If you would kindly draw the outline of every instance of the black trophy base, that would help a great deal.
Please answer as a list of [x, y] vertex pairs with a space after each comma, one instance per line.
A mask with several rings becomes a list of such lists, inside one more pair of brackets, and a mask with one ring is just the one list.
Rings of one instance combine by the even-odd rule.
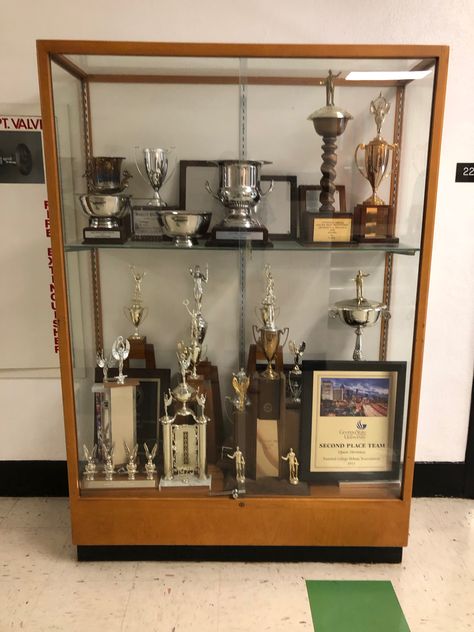
[[83, 243], [88, 244], [122, 244], [126, 242], [130, 236], [130, 232], [126, 226], [123, 224], [115, 228], [97, 228], [87, 227], [83, 229]]
[[210, 239], [206, 242], [206, 246], [214, 247], [217, 246], [227, 247], [238, 246], [244, 243], [251, 243], [252, 247], [263, 248], [274, 247], [268, 236], [268, 229], [263, 226], [256, 226], [248, 228], [235, 228], [219, 225], [212, 228]]

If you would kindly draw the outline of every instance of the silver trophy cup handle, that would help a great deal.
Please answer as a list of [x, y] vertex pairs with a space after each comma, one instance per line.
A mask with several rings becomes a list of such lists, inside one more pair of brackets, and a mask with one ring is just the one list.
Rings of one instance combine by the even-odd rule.
[[222, 201], [218, 194], [213, 191], [208, 180], [205, 183], [205, 188], [208, 193], [219, 202], [223, 202]]
[[362, 143], [358, 144], [355, 150], [354, 157], [356, 166], [358, 170], [364, 178], [368, 179], [368, 176], [366, 170], [362, 168], [361, 167], [358, 160], [358, 154], [359, 150], [365, 150], [366, 146]]
[[260, 343], [257, 337], [256, 331], [257, 332], [259, 332], [260, 331], [257, 325], [253, 324], [255, 325], [252, 325], [252, 331], [255, 343], [256, 343], [257, 347], [260, 347]]
[[135, 165], [138, 171], [138, 172], [144, 181], [148, 184], [149, 184], [149, 180], [142, 172], [139, 166], [139, 162], [137, 158], [137, 150], [141, 149], [140, 148], [139, 146], [134, 146], [134, 159]]
[[289, 335], [289, 329], [290, 328], [286, 327], [282, 330], [280, 330], [280, 335], [284, 335], [286, 332], [286, 336], [284, 342], [281, 342], [280, 340], [280, 346], [283, 348], [285, 345], [288, 339]]
[[272, 180], [269, 185], [266, 191], [264, 192], [261, 188], [260, 183], [257, 187], [257, 189], [259, 193], [261, 198], [263, 198], [265, 197], [273, 190], [274, 186], [274, 181]]

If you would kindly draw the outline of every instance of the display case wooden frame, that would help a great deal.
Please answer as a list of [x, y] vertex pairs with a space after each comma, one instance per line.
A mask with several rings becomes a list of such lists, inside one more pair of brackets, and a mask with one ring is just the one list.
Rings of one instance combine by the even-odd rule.
[[[447, 74], [448, 48], [443, 46], [379, 45], [353, 45], [196, 44], [66, 41], [43, 40], [37, 43], [40, 90], [45, 144], [45, 153], [60, 341], [60, 353], [73, 543], [81, 547], [107, 545], [162, 545], [243, 546], [379, 547], [385, 551], [407, 545], [424, 340], [440, 153], [441, 135]], [[148, 75], [88, 74], [67, 58], [69, 54], [92, 55], [248, 57], [341, 58], [417, 58], [435, 65], [435, 74], [420, 262], [406, 434], [406, 444], [401, 495], [366, 491], [362, 495], [347, 494], [342, 490], [319, 490], [311, 497], [270, 497], [233, 500], [228, 497], [172, 497], [160, 498], [121, 491], [113, 495], [81, 495], [79, 487], [79, 469], [70, 328], [68, 310], [64, 239], [62, 231], [60, 189], [52, 83], [51, 61], [56, 63], [81, 81], [83, 98], [87, 98], [89, 82], [160, 82], [160, 77]], [[92, 267], [97, 269], [97, 257], [92, 251]], [[302, 79], [289, 77], [287, 82], [297, 84]], [[86, 144], [90, 142], [90, 128], [86, 133]], [[314, 77], [314, 85], [318, 85], [322, 77]], [[186, 81], [186, 77], [177, 77], [175, 82]], [[98, 340], [101, 334], [100, 328], [96, 327]]]

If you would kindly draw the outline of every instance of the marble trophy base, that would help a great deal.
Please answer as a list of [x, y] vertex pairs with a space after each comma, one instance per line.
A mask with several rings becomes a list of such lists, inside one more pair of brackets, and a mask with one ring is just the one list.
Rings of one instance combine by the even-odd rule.
[[84, 477], [81, 483], [81, 487], [84, 489], [120, 489], [151, 488], [156, 488], [157, 484], [157, 480], [156, 475], [152, 480], [148, 480], [145, 476], [141, 477], [138, 474], [134, 480], [129, 480], [126, 476], [115, 475], [113, 480], [105, 480], [104, 476], [99, 474], [98, 477], [93, 480], [88, 480]]
[[171, 480], [167, 480], [162, 476], [159, 483], [159, 489], [165, 488], [176, 487], [184, 488], [185, 487], [207, 487], [211, 490], [211, 484], [212, 476], [206, 476], [205, 478], [201, 479], [191, 473], [190, 475], [178, 475], [174, 476]]

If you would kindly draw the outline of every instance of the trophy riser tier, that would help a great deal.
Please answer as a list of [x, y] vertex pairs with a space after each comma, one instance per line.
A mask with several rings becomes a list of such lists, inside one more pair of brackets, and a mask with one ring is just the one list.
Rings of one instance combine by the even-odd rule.
[[147, 343], [146, 336], [135, 338], [131, 335], [128, 339], [130, 346], [130, 350], [128, 358], [124, 362], [124, 368], [127, 369], [131, 367], [139, 368], [141, 365], [148, 369], [155, 369], [155, 358], [154, 345], [151, 343]]
[[84, 478], [81, 483], [81, 487], [84, 489], [96, 490], [107, 489], [129, 489], [152, 488], [157, 488], [157, 481], [156, 474], [153, 479], [139, 478], [139, 474], [133, 481], [125, 477], [121, 477], [116, 474], [112, 480], [107, 480], [99, 475], [93, 480], [88, 480]]
[[399, 239], [394, 236], [395, 228], [395, 214], [393, 205], [373, 205], [359, 204], [354, 208], [353, 233], [353, 240], [359, 243], [381, 243], [394, 244], [399, 243]]

